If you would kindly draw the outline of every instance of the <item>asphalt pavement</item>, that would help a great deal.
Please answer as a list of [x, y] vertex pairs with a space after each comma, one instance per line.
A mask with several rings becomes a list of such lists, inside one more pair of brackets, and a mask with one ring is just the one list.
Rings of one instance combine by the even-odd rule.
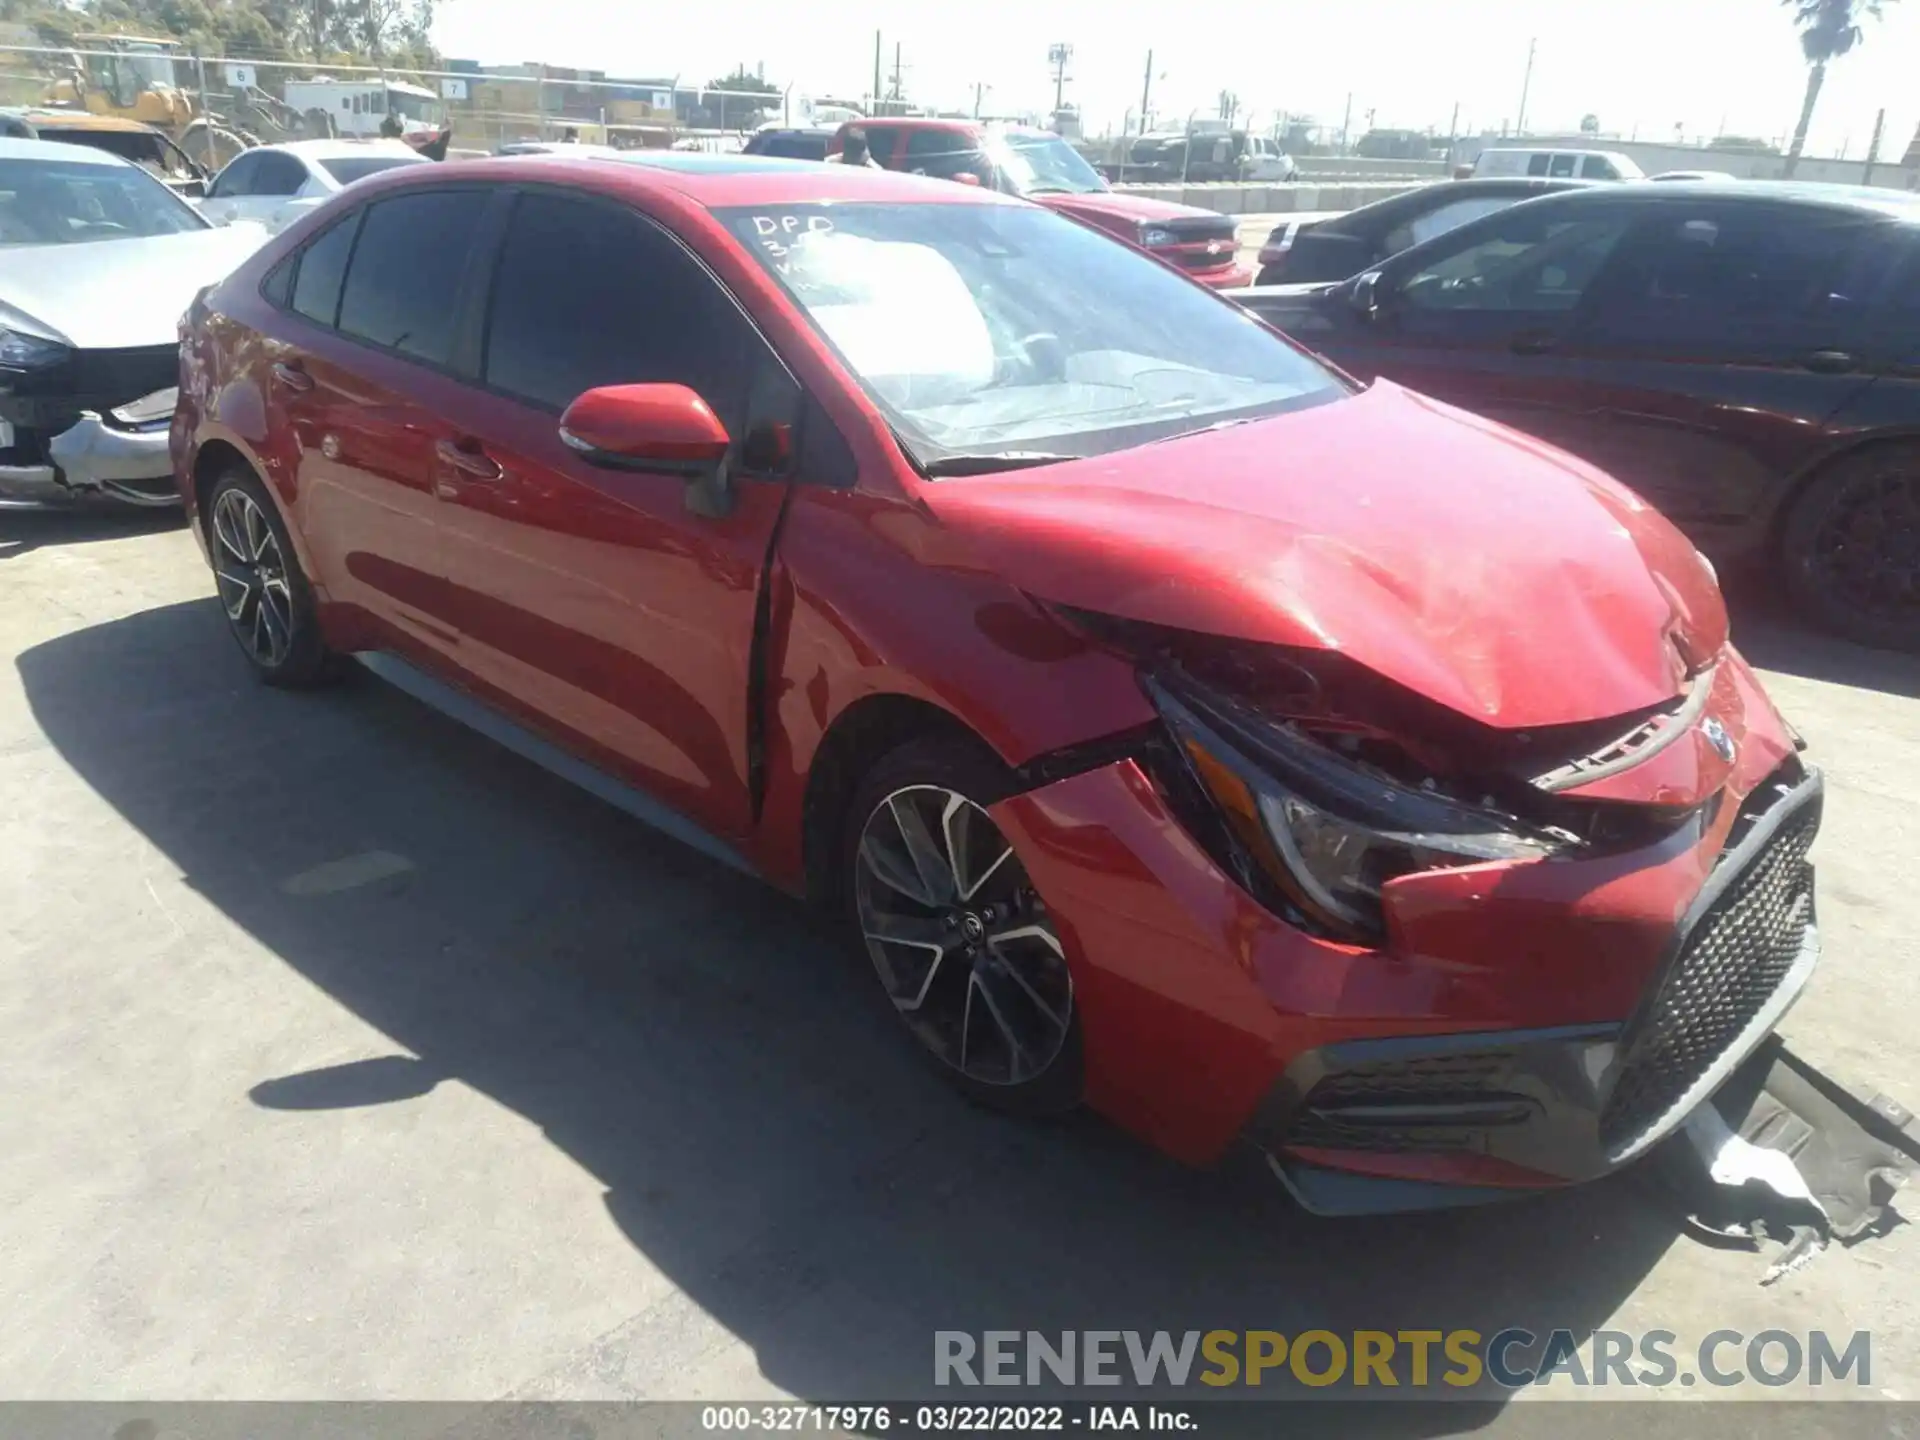
[[[223, 630], [206, 569], [177, 521], [1, 515], [0, 533], [0, 1097], [0, 1396], [88, 1398], [844, 1398], [925, 1393], [936, 1328], [1418, 1328], [1872, 1331], [1872, 1394], [1920, 1397], [1914, 1229], [1829, 1253], [1763, 1289], [1764, 1256], [1700, 1245], [1641, 1173], [1495, 1210], [1331, 1224], [1304, 1216], [1255, 1164], [1184, 1170], [1091, 1117], [1033, 1127], [968, 1108], [920, 1066], [877, 1009], [872, 985], [798, 906], [666, 839], [370, 678], [310, 696], [260, 688]], [[1832, 781], [1819, 863], [1827, 959], [1787, 1027], [1796, 1052], [1857, 1086], [1920, 1102], [1920, 1022], [1912, 938], [1920, 929], [1920, 663], [1807, 635], [1747, 596], [1735, 628]]]

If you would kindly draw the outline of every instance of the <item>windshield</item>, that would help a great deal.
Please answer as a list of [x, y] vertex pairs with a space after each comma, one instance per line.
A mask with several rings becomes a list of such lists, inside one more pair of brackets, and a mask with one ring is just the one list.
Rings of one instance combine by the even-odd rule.
[[419, 155], [379, 155], [375, 156], [353, 156], [325, 158], [319, 162], [322, 168], [343, 186], [395, 167], [417, 164], [432, 163]]
[[127, 165], [13, 159], [0, 161], [0, 245], [34, 245], [112, 240], [172, 234], [207, 228], [199, 214], [146, 172]]
[[858, 378], [923, 469], [952, 457], [1006, 457], [1008, 464], [1101, 454], [1218, 423], [1263, 417], [1341, 397], [1347, 390], [1327, 370], [1246, 314], [1159, 263], [1070, 220], [1024, 205], [929, 204], [772, 206], [719, 212], [733, 233], [782, 285]]
[[986, 152], [1006, 177], [1017, 194], [1106, 192], [1107, 183], [1078, 152], [1055, 135], [993, 134], [985, 142]]
[[414, 95], [389, 89], [387, 93], [387, 101], [390, 111], [397, 113], [406, 119], [431, 124], [438, 124], [443, 108], [442, 102], [434, 97]]

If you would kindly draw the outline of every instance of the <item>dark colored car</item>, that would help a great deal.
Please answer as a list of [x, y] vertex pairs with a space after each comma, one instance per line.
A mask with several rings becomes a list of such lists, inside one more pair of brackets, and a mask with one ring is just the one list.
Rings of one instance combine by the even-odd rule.
[[829, 145], [836, 132], [834, 127], [800, 128], [769, 127], [756, 131], [743, 146], [743, 154], [823, 162], [829, 152]]
[[1527, 199], [1579, 187], [1586, 182], [1521, 179], [1460, 180], [1432, 184], [1358, 208], [1338, 217], [1305, 225], [1288, 218], [1276, 224], [1260, 251], [1257, 285], [1328, 282], [1346, 279], [1416, 244], [1423, 243], [1471, 221]]
[[130, 119], [54, 107], [9, 107], [0, 110], [0, 136], [79, 145], [103, 151], [141, 166], [185, 198], [203, 195], [209, 178], [208, 170], [185, 153], [172, 139], [153, 127]]
[[1249, 293], [1255, 311], [1360, 378], [1383, 377], [1521, 429], [1599, 466], [1640, 492], [1723, 562], [1764, 565], [1778, 575], [1806, 615], [1860, 643], [1910, 648], [1920, 643], [1920, 200], [1899, 193], [1840, 186], [1671, 183], [1602, 185], [1527, 202], [1458, 229], [1335, 286]]
[[492, 705], [489, 730], [774, 884], [828, 904], [930, 1063], [980, 1100], [1030, 1113], [1086, 1102], [1188, 1161], [1250, 1138], [1310, 1207], [1341, 1212], [1484, 1199], [1590, 1178], [1628, 1161], [1678, 1126], [1771, 1028], [1817, 960], [1810, 867], [1821, 782], [1735, 649], [1709, 567], [1670, 524], [1587, 465], [1382, 381], [1363, 393], [1241, 309], [1087, 227], [987, 189], [849, 167], [655, 154], [642, 163], [533, 158], [395, 170], [347, 189], [198, 299], [185, 319], [172, 453], [232, 633], [264, 679], [306, 685], [353, 653], [424, 694]]
[[840, 153], [844, 131], [857, 126], [866, 132], [872, 158], [884, 168], [962, 181], [1026, 198], [1150, 252], [1213, 288], [1245, 288], [1252, 271], [1238, 262], [1237, 224], [1231, 217], [1212, 211], [1112, 190], [1107, 181], [1067, 142], [1052, 132], [972, 121], [929, 118], [882, 118], [843, 125], [831, 144], [830, 153]]

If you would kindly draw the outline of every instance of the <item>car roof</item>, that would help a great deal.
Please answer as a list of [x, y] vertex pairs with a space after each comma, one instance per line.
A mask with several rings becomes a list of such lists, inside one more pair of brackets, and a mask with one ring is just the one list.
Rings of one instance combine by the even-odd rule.
[[127, 165], [131, 163], [105, 151], [65, 142], [0, 136], [0, 159], [34, 159], [74, 164]]
[[3, 112], [39, 129], [54, 129], [125, 133], [134, 132], [151, 134], [158, 133], [152, 126], [122, 117], [95, 115], [90, 112], [52, 107], [6, 107]]
[[[1512, 197], [1517, 201], [1605, 185], [1617, 190], [1619, 182], [1602, 182], [1565, 178], [1510, 176], [1439, 181], [1363, 205], [1312, 227], [1313, 232], [1342, 235], [1369, 229], [1374, 224], [1396, 222], [1402, 214], [1415, 215], [1462, 199]], [[1274, 226], [1274, 234], [1286, 229], [1285, 218]]]
[[1724, 179], [1655, 181], [1649, 180], [1606, 183], [1549, 198], [1557, 205], [1598, 203], [1609, 197], [1668, 203], [1702, 199], [1749, 204], [1791, 204], [1882, 216], [1910, 223], [1920, 223], [1920, 195], [1874, 187], [1817, 182]]
[[447, 161], [433, 166], [397, 168], [361, 182], [370, 193], [447, 180], [516, 178], [632, 195], [673, 190], [702, 207], [715, 208], [761, 204], [849, 203], [853, 202], [1023, 205], [1027, 202], [986, 189], [866, 167], [842, 166], [765, 156], [659, 151], [634, 151], [613, 155], [570, 156], [545, 154]]
[[419, 152], [398, 139], [386, 138], [372, 139], [329, 138], [292, 141], [252, 148], [259, 151], [286, 152], [314, 160], [372, 155], [421, 158]]

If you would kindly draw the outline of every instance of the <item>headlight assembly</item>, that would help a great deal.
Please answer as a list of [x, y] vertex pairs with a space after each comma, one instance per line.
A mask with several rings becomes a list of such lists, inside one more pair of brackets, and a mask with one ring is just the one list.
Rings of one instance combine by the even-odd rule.
[[1190, 772], [1219, 808], [1234, 836], [1293, 905], [1338, 938], [1372, 944], [1384, 933], [1381, 889], [1391, 878], [1420, 871], [1490, 861], [1540, 859], [1573, 842], [1572, 837], [1528, 830], [1510, 817], [1402, 783], [1340, 755], [1291, 726], [1240, 713], [1233, 702], [1148, 678], [1145, 688], [1171, 730]]
[[1154, 248], [1176, 244], [1176, 237], [1172, 231], [1166, 228], [1157, 226], [1143, 226], [1140, 232], [1140, 242], [1143, 246]]
[[25, 332], [0, 327], [0, 367], [16, 370], [37, 370], [61, 363], [71, 352], [67, 346], [59, 342]]

